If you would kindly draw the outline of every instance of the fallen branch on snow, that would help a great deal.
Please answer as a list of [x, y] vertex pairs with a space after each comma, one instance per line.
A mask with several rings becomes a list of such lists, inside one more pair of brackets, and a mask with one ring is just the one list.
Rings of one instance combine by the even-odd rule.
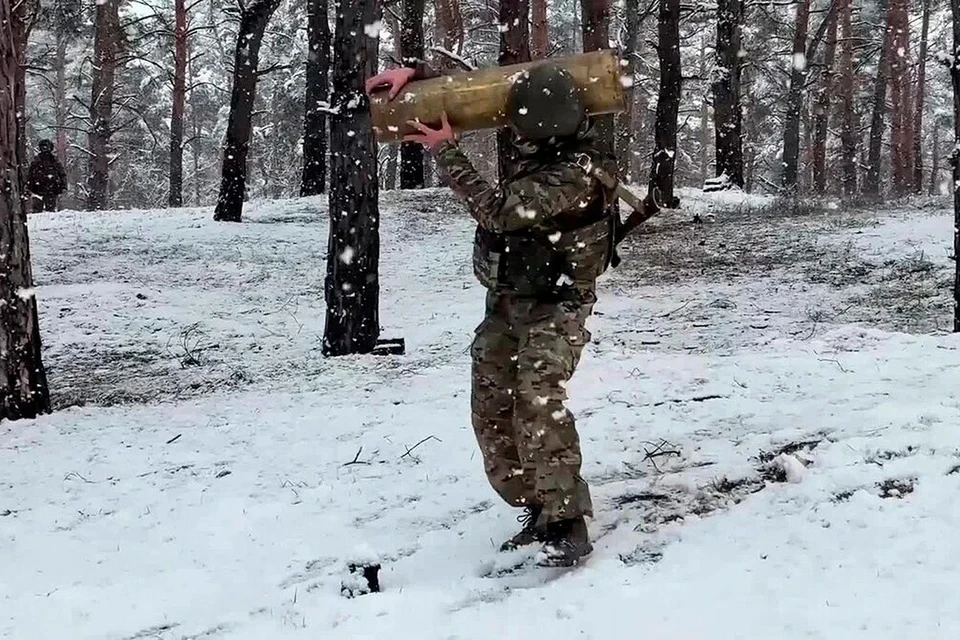
[[362, 445], [358, 450], [353, 460], [342, 465], [343, 467], [354, 465], [369, 465], [370, 463], [366, 461], [358, 460], [362, 452]]
[[400, 460], [404, 458], [411, 455], [414, 450], [421, 445], [430, 440], [435, 440], [439, 442], [443, 442], [441, 440], [433, 435], [431, 435], [424, 438], [411, 447], [406, 448], [406, 452], [400, 456]]

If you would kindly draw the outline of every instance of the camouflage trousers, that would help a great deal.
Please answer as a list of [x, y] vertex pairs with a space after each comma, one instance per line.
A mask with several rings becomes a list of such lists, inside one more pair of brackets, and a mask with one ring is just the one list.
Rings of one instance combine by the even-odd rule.
[[488, 292], [486, 317], [477, 329], [472, 349], [472, 423], [482, 453], [487, 476], [492, 486], [506, 502], [514, 506], [538, 506], [542, 508], [539, 524], [583, 515], [592, 516], [592, 504], [588, 486], [580, 476], [581, 452], [574, 417], [564, 404], [567, 399], [565, 386], [573, 375], [583, 349], [592, 337], [584, 325], [597, 299], [592, 289], [583, 289], [578, 302], [546, 303], [505, 293]]

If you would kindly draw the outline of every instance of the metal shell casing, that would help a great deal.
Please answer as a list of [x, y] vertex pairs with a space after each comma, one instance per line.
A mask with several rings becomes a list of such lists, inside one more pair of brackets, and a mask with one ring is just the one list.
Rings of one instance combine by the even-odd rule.
[[573, 56], [552, 58], [521, 64], [454, 73], [450, 75], [413, 82], [406, 86], [393, 101], [387, 101], [385, 90], [374, 94], [370, 100], [374, 132], [379, 143], [399, 142], [405, 135], [417, 132], [406, 123], [412, 119], [428, 125], [439, 125], [442, 113], [446, 113], [453, 128], [458, 132], [465, 132], [502, 127], [508, 125], [507, 106], [511, 86], [519, 74], [537, 64], [547, 62], [559, 65], [570, 73], [581, 90], [586, 113], [591, 116], [623, 112], [626, 108], [626, 95], [621, 77], [619, 56], [611, 49]]

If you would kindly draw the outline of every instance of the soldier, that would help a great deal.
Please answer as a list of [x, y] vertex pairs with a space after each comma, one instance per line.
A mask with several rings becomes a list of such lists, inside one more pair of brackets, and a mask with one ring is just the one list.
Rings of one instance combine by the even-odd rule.
[[58, 196], [66, 191], [67, 184], [65, 170], [53, 153], [54, 145], [50, 140], [40, 140], [39, 145], [39, 152], [29, 167], [28, 178], [28, 187], [35, 200], [40, 201], [31, 208], [36, 211], [56, 211]]
[[[445, 114], [440, 129], [410, 122], [420, 133], [405, 137], [430, 149], [449, 186], [467, 206], [477, 223], [473, 258], [476, 277], [487, 287], [486, 313], [472, 344], [472, 421], [490, 484], [508, 504], [525, 509], [522, 530], [504, 544], [504, 551], [535, 543], [543, 543], [540, 565], [571, 566], [593, 551], [584, 517], [594, 515], [589, 489], [580, 472], [582, 456], [574, 417], [565, 406], [567, 385], [591, 336], [585, 325], [596, 301], [595, 281], [608, 267], [614, 250], [615, 198], [589, 171], [595, 162], [612, 170], [611, 162], [597, 151], [577, 88], [571, 76], [557, 65], [545, 63], [536, 66], [514, 83], [508, 106], [518, 159], [510, 175], [494, 186], [482, 178], [460, 147]], [[388, 86], [392, 100], [409, 80], [424, 75], [422, 70], [393, 69], [369, 80], [368, 91]]]

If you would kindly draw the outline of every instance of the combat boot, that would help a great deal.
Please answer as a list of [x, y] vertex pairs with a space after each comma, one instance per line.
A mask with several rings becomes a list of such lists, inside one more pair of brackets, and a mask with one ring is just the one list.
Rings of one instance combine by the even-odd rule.
[[501, 551], [512, 551], [521, 547], [544, 541], [546, 532], [543, 528], [537, 526], [537, 522], [542, 511], [542, 507], [538, 506], [527, 506], [523, 514], [516, 519], [523, 525], [520, 531], [511, 538], [502, 544]]
[[572, 567], [594, 550], [590, 541], [587, 527], [584, 517], [580, 517], [552, 522], [547, 524], [543, 549], [537, 564], [541, 566], [552, 567]]

